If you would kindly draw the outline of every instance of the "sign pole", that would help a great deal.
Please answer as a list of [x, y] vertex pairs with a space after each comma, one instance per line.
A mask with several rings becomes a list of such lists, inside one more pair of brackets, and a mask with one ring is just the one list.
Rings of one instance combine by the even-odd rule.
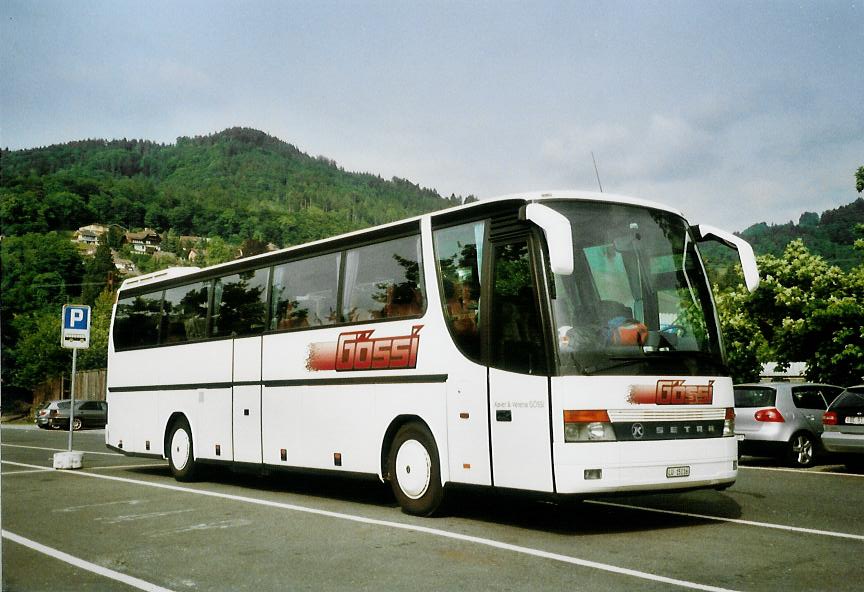
[[70, 405], [68, 442], [68, 451], [72, 453], [73, 447], [73, 427], [74, 419], [75, 397], [76, 365], [77, 367], [77, 354], [78, 348], [73, 348], [72, 365], [72, 373], [70, 389], [70, 396], [71, 400]]
[[91, 321], [91, 307], [86, 305], [64, 305], [62, 311], [62, 320], [61, 343], [63, 347], [73, 349], [71, 382], [70, 387], [70, 402], [68, 434], [68, 450], [64, 452], [59, 452], [54, 455], [54, 469], [74, 469], [81, 468], [83, 453], [79, 452], [73, 452], [73, 436], [75, 416], [75, 394], [77, 367], [77, 349], [85, 349], [89, 347]]

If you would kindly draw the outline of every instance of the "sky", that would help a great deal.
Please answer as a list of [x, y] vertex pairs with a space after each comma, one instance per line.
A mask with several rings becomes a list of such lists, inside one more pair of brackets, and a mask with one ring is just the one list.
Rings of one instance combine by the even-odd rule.
[[287, 1], [205, 2], [1, 0], [0, 11], [0, 146], [11, 149], [31, 148], [87, 138], [138, 138], [173, 144], [179, 136], [207, 135], [234, 126], [252, 127], [289, 142], [305, 152], [335, 160], [343, 169], [404, 178], [441, 194], [486, 197], [532, 190], [597, 189], [593, 152], [603, 190], [661, 202], [680, 209], [692, 223], [702, 222], [738, 231], [756, 222], [796, 222], [804, 211], [821, 212], [856, 200], [854, 171], [864, 164], [864, 0], [797, 2], [607, 1], [457, 2]]

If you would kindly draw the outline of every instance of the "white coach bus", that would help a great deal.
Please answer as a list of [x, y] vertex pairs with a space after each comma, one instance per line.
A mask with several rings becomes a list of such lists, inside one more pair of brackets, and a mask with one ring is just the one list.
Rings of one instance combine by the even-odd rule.
[[264, 470], [301, 469], [375, 475], [391, 484], [398, 503], [409, 514], [430, 515], [439, 507], [448, 484], [467, 484], [581, 497], [599, 493], [729, 487], [738, 476], [732, 385], [726, 369], [716, 313], [697, 243], [714, 239], [738, 249], [748, 288], [755, 289], [759, 280], [752, 248], [741, 239], [711, 227], [689, 225], [679, 212], [652, 202], [606, 194], [567, 192], [515, 195], [483, 201], [329, 239], [207, 268], [175, 268], [126, 280], [120, 288], [109, 339], [108, 387], [109, 415], [105, 444], [127, 455], [167, 458], [174, 477], [191, 481], [203, 462], [243, 464]]

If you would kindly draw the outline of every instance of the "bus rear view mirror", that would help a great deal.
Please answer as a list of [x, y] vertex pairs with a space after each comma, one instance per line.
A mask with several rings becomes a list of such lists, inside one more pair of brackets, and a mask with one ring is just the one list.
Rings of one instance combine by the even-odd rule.
[[532, 222], [542, 229], [546, 237], [551, 268], [552, 272], [558, 275], [572, 275], [574, 267], [574, 261], [571, 228], [570, 221], [562, 214], [545, 205], [537, 203], [529, 203], [520, 212], [520, 218]]
[[718, 242], [737, 251], [741, 263], [747, 289], [751, 292], [755, 291], [759, 287], [760, 280], [758, 268], [753, 250], [750, 244], [746, 241], [728, 232], [706, 225], [693, 226], [698, 242], [713, 241]]

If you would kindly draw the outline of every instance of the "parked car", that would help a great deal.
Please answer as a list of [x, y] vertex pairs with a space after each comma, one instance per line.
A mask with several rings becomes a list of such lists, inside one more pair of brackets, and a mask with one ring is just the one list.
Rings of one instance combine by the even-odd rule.
[[739, 454], [776, 457], [794, 466], [807, 467], [814, 464], [817, 452], [821, 452], [820, 435], [823, 430], [822, 417], [829, 405], [843, 391], [842, 387], [824, 384], [775, 382], [734, 385], [735, 407], [735, 431], [739, 438]]
[[822, 435], [822, 444], [829, 452], [842, 454], [847, 467], [857, 471], [864, 470], [864, 384], [845, 389], [830, 406], [823, 417], [824, 431]]
[[[108, 402], [100, 401], [76, 400], [73, 421], [73, 430], [78, 430], [84, 427], [103, 427], [107, 424]], [[68, 429], [69, 423], [71, 399], [50, 401], [42, 406], [37, 412], [35, 421], [38, 427], [45, 429]]]

